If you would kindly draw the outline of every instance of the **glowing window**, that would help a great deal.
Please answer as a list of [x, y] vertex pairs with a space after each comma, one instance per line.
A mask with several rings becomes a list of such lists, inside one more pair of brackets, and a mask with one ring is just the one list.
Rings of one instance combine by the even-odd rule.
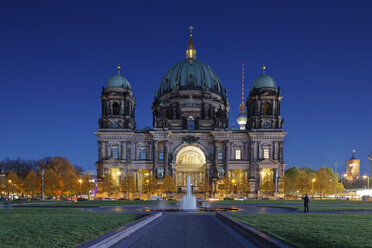
[[118, 148], [114, 148], [112, 151], [112, 157], [116, 159], [118, 159]]
[[140, 152], [140, 159], [145, 160], [147, 157], [147, 151], [144, 149], [143, 148]]
[[270, 156], [270, 149], [264, 149], [264, 159], [268, 159]]
[[242, 150], [239, 149], [235, 150], [235, 159], [236, 159], [240, 160], [241, 158], [241, 151]]
[[164, 158], [163, 152], [160, 152], [159, 155], [159, 159], [161, 160], [165, 159]]
[[188, 119], [188, 130], [191, 131], [189, 130], [194, 130], [195, 128], [195, 124], [194, 119], [191, 115]]
[[218, 159], [221, 160], [223, 159], [222, 154], [223, 153], [218, 153]]

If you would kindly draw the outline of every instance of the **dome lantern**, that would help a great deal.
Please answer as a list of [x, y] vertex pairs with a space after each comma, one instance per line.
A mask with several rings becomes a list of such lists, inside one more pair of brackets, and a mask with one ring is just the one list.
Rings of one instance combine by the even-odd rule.
[[264, 64], [261, 68], [262, 70], [262, 75], [261, 75], [253, 82], [252, 89], [257, 88], [277, 88], [276, 83], [274, 79], [275, 78], [273, 78], [267, 74], [266, 73], [266, 67]]
[[129, 82], [125, 77], [120, 74], [121, 66], [119, 65], [118, 64], [116, 68], [117, 70], [117, 74], [109, 78], [106, 84], [106, 88], [111, 88], [118, 87], [131, 89], [131, 86]]
[[191, 60], [196, 59], [196, 49], [194, 48], [192, 36], [192, 30], [195, 28], [191, 26], [189, 28], [190, 32], [190, 36], [189, 43], [188, 47], [186, 51], [186, 59]]

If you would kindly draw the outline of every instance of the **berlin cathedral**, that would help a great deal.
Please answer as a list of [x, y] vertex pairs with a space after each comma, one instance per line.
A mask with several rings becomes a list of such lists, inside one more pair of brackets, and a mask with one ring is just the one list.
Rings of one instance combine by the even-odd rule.
[[102, 114], [99, 120], [98, 139], [98, 159], [96, 163], [98, 183], [102, 181], [109, 173], [117, 184], [128, 173], [135, 179], [136, 189], [143, 188], [147, 177], [152, 176], [161, 179], [168, 175], [174, 179], [178, 192], [185, 191], [186, 179], [190, 175], [192, 186], [196, 189], [205, 183], [209, 183], [209, 189], [215, 194], [226, 177], [237, 182], [248, 182], [251, 194], [259, 193], [261, 183], [265, 180], [271, 180], [279, 190], [283, 191], [282, 178], [286, 164], [283, 160], [283, 151], [284, 137], [287, 133], [283, 131], [283, 119], [280, 113], [280, 105], [282, 97], [274, 79], [266, 73], [264, 65], [261, 73], [253, 83], [247, 100], [242, 93], [242, 102], [239, 107], [240, 112], [237, 118], [238, 128], [234, 126], [229, 128], [229, 105], [227, 92], [216, 72], [210, 67], [197, 59], [191, 31], [185, 59], [171, 67], [165, 74], [154, 94], [152, 107], [153, 119], [153, 128], [147, 127], [142, 130], [136, 129], [135, 112], [136, 102], [131, 83], [120, 73], [120, 65], [117, 74], [109, 78], [101, 93]]

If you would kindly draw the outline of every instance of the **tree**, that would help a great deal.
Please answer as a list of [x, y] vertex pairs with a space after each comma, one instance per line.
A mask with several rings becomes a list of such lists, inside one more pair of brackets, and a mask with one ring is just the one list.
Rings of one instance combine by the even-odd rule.
[[55, 195], [56, 196], [60, 194], [61, 194], [61, 181], [58, 177], [58, 176], [51, 167], [50, 169], [45, 170], [44, 177], [44, 186], [45, 194], [49, 196]]
[[210, 191], [210, 188], [209, 179], [207, 175], [205, 175], [204, 179], [199, 186], [198, 191], [201, 193], [205, 194]]
[[155, 192], [157, 188], [158, 180], [154, 177], [156, 176], [152, 175], [147, 179], [145, 181], [145, 188], [147, 192], [149, 197], [151, 196], [149, 195], [155, 193]]
[[314, 183], [314, 188], [318, 194], [319, 192], [321, 197], [323, 196], [332, 190], [331, 177], [327, 169], [323, 167], [321, 167], [315, 174], [316, 181]]
[[228, 177], [224, 177], [222, 180], [223, 184], [218, 186], [220, 187], [218, 188], [221, 188], [221, 185], [224, 192], [225, 190], [226, 199], [228, 195], [231, 191], [232, 193], [233, 187], [234, 187], [230, 178]]
[[300, 171], [296, 177], [295, 180], [295, 189], [298, 191], [302, 194], [308, 193], [311, 191], [312, 187], [312, 179], [310, 178], [309, 177], [305, 171]]
[[23, 190], [21, 182], [16, 173], [11, 171], [8, 175], [5, 182], [5, 190], [4, 190], [7, 194], [9, 199], [9, 195], [12, 194], [20, 194], [24, 191]]
[[247, 196], [247, 194], [248, 196], [251, 190], [251, 186], [249, 181], [247, 180], [249, 179], [244, 179], [244, 180], [238, 183], [238, 192]]
[[33, 170], [31, 170], [24, 181], [23, 187], [26, 194], [30, 194], [33, 198], [35, 194], [40, 192], [41, 190], [41, 184], [40, 180], [37, 176]]
[[285, 174], [283, 179], [284, 183], [284, 190], [287, 195], [294, 194], [296, 191], [295, 182], [296, 178], [299, 173], [299, 169], [296, 167], [292, 167], [285, 171]]
[[71, 163], [67, 158], [59, 157], [53, 157], [53, 159], [49, 162], [48, 167], [48, 168], [52, 168], [59, 177], [64, 177], [67, 172], [70, 172], [75, 170], [73, 165]]
[[110, 199], [110, 197], [115, 191], [115, 185], [112, 178], [111, 174], [109, 173], [110, 174], [106, 175], [103, 181], [102, 186], [103, 192], [106, 192], [109, 197]]
[[88, 199], [89, 199], [89, 195], [91, 190], [95, 187], [95, 184], [91, 182], [90, 181], [90, 176], [88, 172], [87, 175], [86, 173], [84, 177], [83, 176], [82, 182], [80, 186], [80, 191], [83, 195], [84, 194], [88, 195]]
[[273, 192], [274, 192], [274, 185], [273, 181], [269, 178], [266, 177], [262, 182], [260, 186], [260, 191], [265, 194], [266, 194], [266, 198], [267, 196], [267, 195]]
[[78, 186], [78, 176], [77, 176], [75, 171], [74, 168], [70, 168], [65, 171], [63, 176], [62, 179], [62, 183], [63, 185], [62, 190], [64, 194], [69, 195], [72, 201], [72, 195], [77, 192]]
[[129, 199], [129, 194], [135, 192], [135, 182], [133, 177], [128, 173], [127, 173], [121, 184], [122, 190], [125, 193], [123, 194], [128, 196]]
[[5, 180], [4, 183], [1, 181], [0, 182], [0, 190], [1, 194], [0, 194], [2, 197], [5, 192]]
[[171, 193], [176, 191], [176, 185], [174, 180], [171, 176], [167, 175], [167, 177], [166, 175], [162, 181], [162, 186], [161, 184], [162, 191], [166, 192], [167, 196], [168, 199], [170, 194]]

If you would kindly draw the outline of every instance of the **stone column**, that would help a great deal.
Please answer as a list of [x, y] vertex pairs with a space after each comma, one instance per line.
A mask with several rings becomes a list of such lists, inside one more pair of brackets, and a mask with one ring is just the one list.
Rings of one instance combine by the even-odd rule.
[[120, 101], [120, 115], [124, 115], [124, 101], [122, 98]]
[[121, 142], [121, 152], [120, 159], [123, 160], [125, 159], [126, 149], [126, 143], [125, 142]]
[[284, 142], [282, 141], [280, 142], [279, 143], [279, 160], [282, 165], [283, 162], [283, 146]]
[[102, 155], [103, 146], [103, 142], [99, 141], [98, 142], [98, 161], [102, 161], [103, 160]]
[[225, 171], [228, 171], [229, 169], [230, 152], [230, 143], [229, 141], [225, 141], [225, 150], [224, 163]]
[[164, 142], [164, 152], [163, 156], [164, 164], [164, 175], [169, 175], [169, 171], [168, 156], [169, 158], [168, 151], [168, 142], [166, 139]]
[[158, 141], [154, 141], [153, 144], [153, 175], [157, 176], [156, 175], [156, 170], [158, 162]]
[[254, 167], [256, 159], [256, 142], [251, 142], [251, 168], [249, 177], [255, 177], [255, 171]]
[[218, 145], [218, 141], [214, 141], [214, 156], [213, 165], [213, 169], [212, 173], [213, 173], [212, 177], [215, 177], [216, 175], [217, 169], [218, 153], [218, 149], [217, 151]]
[[108, 141], [105, 141], [104, 144], [104, 152], [105, 156], [104, 154], [104, 159], [105, 159], [109, 158], [108, 145]]
[[131, 164], [132, 160], [132, 148], [133, 142], [131, 141], [129, 141], [126, 146], [127, 150], [126, 152], [127, 156], [127, 163], [130, 164]]

